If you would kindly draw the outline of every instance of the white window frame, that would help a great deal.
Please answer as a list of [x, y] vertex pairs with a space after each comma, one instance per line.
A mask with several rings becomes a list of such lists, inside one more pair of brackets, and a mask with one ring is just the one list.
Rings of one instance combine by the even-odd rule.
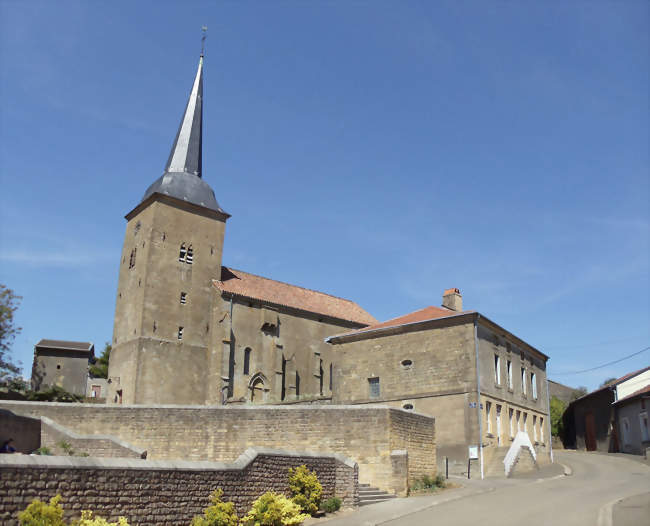
[[508, 389], [513, 389], [513, 385], [512, 366], [512, 361], [508, 359], [507, 364], [508, 385]]
[[517, 410], [516, 413], [516, 422], [517, 432], [521, 431], [521, 413], [523, 413], [519, 410]]
[[509, 418], [509, 427], [510, 437], [513, 438], [514, 436], [514, 409], [510, 408], [509, 408], [508, 412]]
[[491, 416], [491, 410], [492, 404], [490, 401], [486, 401], [486, 418], [487, 426], [486, 424], [487, 432], [488, 433], [492, 433]]
[[523, 395], [527, 395], [527, 385], [526, 376], [527, 376], [525, 367], [522, 367], [521, 369], [522, 389], [522, 393]]
[[496, 385], [501, 385], [500, 364], [500, 357], [499, 355], [495, 353], [495, 379]]
[[537, 380], [536, 373], [532, 372], [531, 375], [531, 388], [532, 396], [534, 400], [537, 400], [538, 396], [537, 387]]
[[535, 442], [537, 442], [537, 416], [535, 415], [533, 415], [532, 425], [533, 429], [533, 437]]
[[543, 445], [544, 441], [544, 418], [542, 417], [539, 418], [540, 436], [540, 441]]

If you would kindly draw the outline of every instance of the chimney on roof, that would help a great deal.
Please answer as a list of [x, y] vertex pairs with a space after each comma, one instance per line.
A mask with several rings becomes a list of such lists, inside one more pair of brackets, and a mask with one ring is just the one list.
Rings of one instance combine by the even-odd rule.
[[443, 296], [442, 306], [452, 310], [458, 312], [462, 311], [462, 296], [458, 288], [451, 288], [444, 291]]

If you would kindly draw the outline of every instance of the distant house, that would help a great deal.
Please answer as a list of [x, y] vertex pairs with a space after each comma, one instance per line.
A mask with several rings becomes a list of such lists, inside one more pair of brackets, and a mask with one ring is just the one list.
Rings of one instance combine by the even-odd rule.
[[[627, 409], [629, 405], [633, 405], [642, 400], [645, 405], [645, 399], [640, 391], [650, 385], [650, 367], [625, 375], [586, 395], [570, 403], [564, 416], [565, 430], [565, 446], [592, 451], [641, 453], [641, 440], [636, 441], [637, 447], [633, 445], [632, 427], [628, 412], [635, 409]], [[627, 418], [627, 429], [622, 418]], [[635, 423], [639, 435], [641, 431]]]
[[618, 400], [614, 403], [620, 448], [620, 452], [636, 454], [646, 454], [646, 450], [650, 447], [650, 431], [648, 415], [648, 411], [650, 404], [650, 384]]
[[87, 380], [87, 386], [86, 395], [88, 398], [101, 399], [105, 399], [107, 395], [108, 383], [106, 378], [97, 377], [89, 376]]
[[89, 342], [62, 341], [58, 340], [43, 339], [35, 345], [31, 384], [33, 390], [42, 390], [47, 387], [56, 385], [71, 393], [82, 396], [86, 396], [87, 390], [88, 368], [89, 362], [94, 356], [94, 344]]

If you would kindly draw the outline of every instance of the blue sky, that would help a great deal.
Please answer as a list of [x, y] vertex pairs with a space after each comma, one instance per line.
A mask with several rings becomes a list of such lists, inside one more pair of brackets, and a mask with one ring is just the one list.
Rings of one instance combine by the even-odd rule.
[[16, 320], [23, 328], [13, 350], [29, 372], [34, 344], [41, 338], [91, 340], [99, 347], [111, 338], [120, 252], [125, 228], [124, 215], [138, 203], [147, 186], [162, 173], [195, 72], [202, 24], [208, 26], [204, 94], [204, 176], [229, 214], [223, 260], [225, 265], [352, 299], [382, 321], [428, 305], [439, 305], [444, 288], [460, 287], [466, 308], [477, 310], [549, 355], [549, 377], [568, 384], [595, 388], [601, 381], [650, 364], [650, 352], [589, 374], [561, 375], [614, 360], [650, 345], [649, 36], [648, 2], [400, 2], [294, 1], [190, 2], [0, 1], [0, 280], [24, 297]]

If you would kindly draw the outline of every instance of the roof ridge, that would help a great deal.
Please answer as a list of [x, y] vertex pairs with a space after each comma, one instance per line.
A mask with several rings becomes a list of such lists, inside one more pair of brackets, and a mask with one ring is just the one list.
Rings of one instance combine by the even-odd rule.
[[[352, 300], [324, 292], [314, 289], [309, 288], [270, 278], [238, 269], [224, 265], [221, 265], [229, 270], [246, 274], [269, 281], [271, 281], [311, 292], [313, 292], [351, 303], [352, 303], [362, 308], [358, 303]], [[219, 279], [218, 281], [223, 283], [223, 281]]]

